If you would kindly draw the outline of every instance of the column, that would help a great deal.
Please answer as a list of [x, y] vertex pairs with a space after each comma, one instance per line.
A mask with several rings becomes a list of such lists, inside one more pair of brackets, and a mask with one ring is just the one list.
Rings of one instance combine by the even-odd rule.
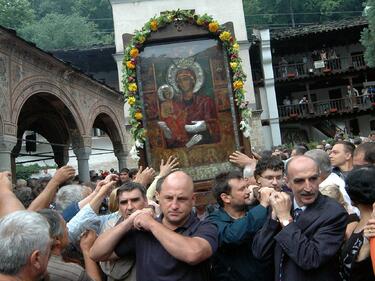
[[0, 135], [0, 172], [5, 171], [12, 171], [12, 156], [11, 154], [13, 149], [17, 143], [17, 138], [13, 136], [6, 135], [2, 135], [1, 137]]
[[89, 163], [88, 161], [91, 154], [91, 147], [81, 147], [73, 150], [77, 158], [78, 166], [78, 172], [80, 181], [85, 182], [90, 181], [89, 168]]
[[117, 171], [122, 171], [120, 170], [127, 167], [127, 153], [123, 152], [118, 152], [116, 153], [115, 151], [115, 156], [116, 156], [118, 160], [118, 164], [119, 170]]

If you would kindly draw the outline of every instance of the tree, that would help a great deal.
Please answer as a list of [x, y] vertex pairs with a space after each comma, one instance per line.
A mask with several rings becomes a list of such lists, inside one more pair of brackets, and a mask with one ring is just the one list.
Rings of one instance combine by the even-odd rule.
[[32, 8], [28, 0], [11, 0], [13, 1], [5, 0], [0, 0], [0, 25], [10, 28], [17, 29], [26, 24], [29, 24], [33, 22], [35, 18], [35, 12]]
[[365, 0], [307, 0], [303, 1], [297, 0], [243, 0], [247, 25], [251, 26], [258, 25], [265, 25], [271, 27], [275, 25], [290, 25], [294, 21], [298, 25], [313, 24], [361, 15], [362, 6]]
[[87, 18], [94, 20], [97, 25], [99, 30], [113, 30], [112, 10], [108, 0], [76, 0], [74, 3], [73, 11], [78, 14]]
[[369, 0], [367, 4], [366, 11], [366, 16], [368, 20], [368, 28], [364, 29], [364, 30], [361, 35], [361, 42], [365, 47], [366, 49], [364, 55], [365, 60], [367, 64], [371, 67], [375, 67], [375, 0]]
[[96, 24], [87, 21], [87, 19], [76, 14], [71, 15], [53, 14], [47, 14], [45, 17], [31, 25], [24, 27], [18, 32], [26, 39], [36, 43], [39, 48], [50, 50], [76, 47], [79, 48], [87, 47], [101, 43], [101, 37], [97, 34]]
[[75, 1], [76, 0], [29, 0], [30, 3], [32, 7], [35, 11], [37, 15], [38, 18], [40, 19], [44, 17], [48, 14], [55, 13], [59, 14], [70, 15], [73, 13], [73, 9]]

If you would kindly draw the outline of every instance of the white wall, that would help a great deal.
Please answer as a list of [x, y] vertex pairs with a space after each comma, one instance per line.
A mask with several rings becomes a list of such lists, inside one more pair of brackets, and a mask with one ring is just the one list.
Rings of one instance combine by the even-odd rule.
[[139, 29], [151, 18], [155, 16], [159, 16], [162, 11], [182, 9], [194, 9], [197, 14], [204, 14], [206, 13], [213, 16], [219, 23], [223, 23], [231, 21], [234, 23], [234, 28], [237, 40], [247, 40], [247, 34], [243, 9], [242, 4], [242, 0], [234, 0], [230, 1], [224, 0], [144, 0], [110, 0], [112, 7], [114, 23], [116, 49], [117, 53], [123, 53], [122, 34], [127, 33], [133, 34], [135, 29]]

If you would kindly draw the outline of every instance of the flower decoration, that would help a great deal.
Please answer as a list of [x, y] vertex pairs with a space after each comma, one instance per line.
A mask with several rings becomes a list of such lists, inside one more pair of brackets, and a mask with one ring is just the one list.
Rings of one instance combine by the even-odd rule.
[[128, 98], [127, 101], [130, 106], [133, 106], [135, 104], [136, 100], [134, 96], [132, 96]]
[[134, 58], [138, 57], [139, 54], [139, 50], [136, 48], [132, 48], [129, 53], [132, 58]]
[[158, 27], [158, 22], [156, 20], [152, 20], [150, 23], [150, 27], [152, 31], [157, 31]]
[[227, 31], [223, 31], [219, 36], [220, 40], [223, 41], [229, 41], [231, 38], [231, 33]]
[[209, 31], [213, 33], [217, 32], [219, 28], [219, 26], [218, 22], [214, 21], [214, 22], [209, 23], [208, 28]]
[[234, 89], [237, 90], [242, 89], [244, 84], [241, 80], [238, 80], [234, 82], [233, 85]]
[[141, 112], [137, 112], [134, 114], [134, 118], [139, 121], [142, 120], [143, 116]]
[[137, 88], [137, 84], [135, 83], [129, 83], [128, 86], [128, 90], [131, 92], [136, 92], [138, 87]]
[[241, 62], [239, 55], [239, 45], [232, 34], [210, 16], [206, 14], [202, 15], [198, 15], [190, 11], [184, 11], [179, 10], [175, 11], [168, 11], [157, 17], [152, 18], [143, 26], [141, 30], [136, 31], [129, 45], [125, 48], [123, 76], [122, 80], [125, 91], [125, 99], [129, 106], [129, 112], [131, 129], [130, 130], [135, 143], [130, 152], [130, 156], [135, 160], [139, 160], [138, 149], [142, 149], [145, 138], [147, 133], [142, 124], [142, 120], [143, 116], [140, 98], [137, 93], [138, 89], [137, 84], [136, 67], [139, 54], [142, 49], [143, 45], [151, 34], [168, 25], [175, 21], [182, 21], [197, 25], [204, 29], [208, 30], [213, 36], [217, 36], [220, 40], [228, 56], [232, 78], [234, 98], [240, 114], [240, 128], [246, 138], [250, 136], [250, 127], [249, 123], [251, 116], [251, 112], [248, 106], [248, 101], [245, 100], [245, 95], [244, 84], [246, 80], [246, 76], [242, 69]]

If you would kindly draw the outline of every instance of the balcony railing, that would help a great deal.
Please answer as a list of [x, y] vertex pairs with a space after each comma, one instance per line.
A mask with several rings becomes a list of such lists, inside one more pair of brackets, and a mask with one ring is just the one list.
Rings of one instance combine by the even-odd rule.
[[274, 74], [276, 79], [284, 79], [301, 78], [306, 77], [312, 75], [328, 73], [333, 73], [342, 71], [350, 69], [361, 69], [366, 67], [363, 54], [359, 54], [348, 57], [334, 58], [323, 61], [309, 61], [305, 63], [299, 63], [283, 65], [275, 66], [274, 69]]
[[355, 110], [366, 110], [371, 108], [375, 108], [375, 93], [371, 93], [369, 94], [352, 97], [348, 97], [337, 99], [322, 100], [314, 102], [311, 102], [304, 104], [286, 105], [278, 106], [279, 118], [283, 120], [292, 119], [307, 118], [311, 118], [321, 116], [327, 116], [332, 114], [343, 113], [349, 113]]

